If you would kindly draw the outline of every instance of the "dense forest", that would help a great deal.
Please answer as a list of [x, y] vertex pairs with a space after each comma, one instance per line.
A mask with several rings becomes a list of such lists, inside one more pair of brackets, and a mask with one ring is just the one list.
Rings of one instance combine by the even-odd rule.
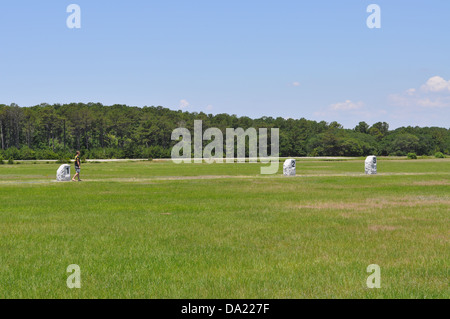
[[171, 133], [175, 128], [186, 127], [193, 133], [194, 120], [199, 119], [203, 121], [203, 130], [212, 127], [217, 127], [225, 133], [226, 128], [280, 128], [280, 156], [364, 156], [373, 154], [378, 155], [405, 155], [412, 152], [418, 155], [433, 155], [437, 152], [449, 154], [450, 146], [450, 130], [446, 128], [432, 127], [404, 127], [389, 131], [388, 123], [378, 122], [371, 126], [362, 121], [353, 129], [345, 129], [337, 122], [318, 122], [305, 119], [290, 119], [266, 117], [255, 119], [225, 114], [212, 115], [203, 113], [176, 111], [161, 107], [131, 107], [124, 105], [105, 106], [99, 103], [74, 103], [70, 104], [42, 104], [31, 107], [21, 107], [15, 104], [7, 105], [0, 104], [0, 157], [23, 160], [44, 159], [62, 159], [71, 158], [76, 150], [81, 150], [84, 158], [169, 158], [175, 141], [171, 141]]

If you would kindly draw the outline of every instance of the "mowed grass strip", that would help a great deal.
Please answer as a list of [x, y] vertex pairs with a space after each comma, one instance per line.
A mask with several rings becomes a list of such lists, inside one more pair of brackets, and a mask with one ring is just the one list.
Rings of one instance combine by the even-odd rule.
[[[0, 186], [0, 298], [448, 298], [450, 175], [448, 161], [379, 161], [379, 176], [356, 175], [363, 171], [362, 160], [340, 162], [336, 161], [298, 162], [298, 174], [310, 175], [291, 178], [259, 175], [259, 164], [183, 164], [141, 162], [85, 164], [82, 171], [86, 183], [55, 183], [51, 181], [58, 165], [48, 164], [5, 165], [0, 167], [0, 176], [8, 176]], [[81, 268], [82, 289], [68, 289], [66, 267], [77, 263]], [[368, 289], [366, 267], [377, 263], [381, 268], [381, 289]], [[178, 176], [235, 176], [230, 178], [194, 179], [157, 179]], [[414, 173], [418, 175], [389, 175], [384, 173]], [[39, 180], [48, 181], [42, 184], [30, 183]]]

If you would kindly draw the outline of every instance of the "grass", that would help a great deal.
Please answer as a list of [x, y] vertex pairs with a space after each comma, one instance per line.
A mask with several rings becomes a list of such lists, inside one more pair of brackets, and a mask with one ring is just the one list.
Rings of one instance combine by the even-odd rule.
[[[285, 178], [279, 175], [259, 176], [260, 164], [190, 164], [176, 165], [170, 162], [85, 163], [82, 168], [83, 183], [54, 183], [57, 164], [0, 165], [0, 298], [449, 298], [448, 273], [449, 263], [450, 159], [378, 161], [379, 176], [365, 176], [362, 172], [364, 165], [362, 159], [341, 161], [298, 161], [296, 178]], [[77, 263], [81, 268], [82, 289], [68, 289], [66, 267]], [[377, 263], [381, 268], [381, 289], [368, 289], [366, 267]]]

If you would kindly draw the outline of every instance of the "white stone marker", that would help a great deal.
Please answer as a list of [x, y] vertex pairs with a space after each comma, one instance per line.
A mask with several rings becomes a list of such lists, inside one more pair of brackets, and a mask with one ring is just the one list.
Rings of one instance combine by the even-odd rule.
[[376, 156], [368, 156], [365, 161], [365, 173], [369, 175], [373, 175], [377, 174], [377, 160]]
[[288, 159], [284, 162], [283, 167], [283, 175], [286, 176], [295, 176], [296, 174], [296, 160], [294, 159]]
[[57, 171], [56, 177], [57, 181], [70, 181], [71, 179], [70, 169], [70, 165], [66, 164], [62, 165], [61, 165]]

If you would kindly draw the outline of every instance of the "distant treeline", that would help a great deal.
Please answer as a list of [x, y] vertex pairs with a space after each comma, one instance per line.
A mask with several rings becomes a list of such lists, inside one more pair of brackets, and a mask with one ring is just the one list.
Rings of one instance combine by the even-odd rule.
[[171, 133], [175, 128], [186, 127], [193, 133], [194, 120], [203, 120], [203, 130], [212, 127], [218, 127], [225, 135], [226, 128], [280, 128], [280, 156], [335, 156], [402, 155], [413, 152], [419, 155], [433, 155], [437, 152], [449, 154], [450, 146], [450, 130], [446, 128], [432, 127], [404, 127], [390, 131], [387, 123], [379, 122], [370, 126], [362, 121], [353, 129], [345, 129], [337, 122], [318, 122], [305, 119], [290, 119], [266, 117], [255, 119], [225, 114], [212, 115], [203, 113], [176, 111], [161, 107], [131, 107], [124, 105], [105, 106], [98, 103], [74, 103], [65, 105], [56, 104], [52, 105], [44, 104], [31, 107], [20, 107], [14, 104], [8, 105], [0, 105], [0, 156], [6, 159], [64, 159], [73, 157], [74, 150], [81, 150], [83, 157], [90, 158], [170, 158], [172, 146], [177, 142], [171, 140]]

